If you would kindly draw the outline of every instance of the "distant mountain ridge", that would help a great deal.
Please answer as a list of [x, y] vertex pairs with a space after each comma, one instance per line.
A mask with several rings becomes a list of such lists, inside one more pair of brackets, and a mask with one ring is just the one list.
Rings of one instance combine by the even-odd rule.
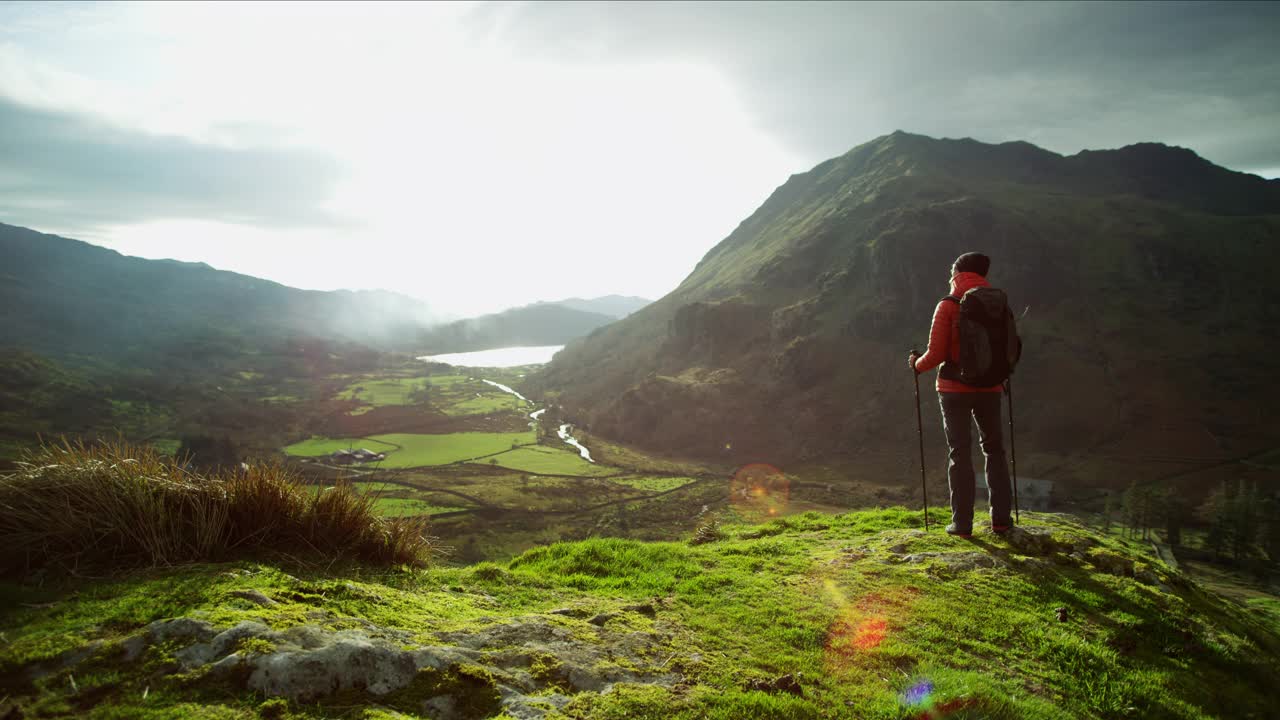
[[589, 299], [575, 297], [562, 300], [536, 304], [553, 304], [581, 311], [601, 314], [616, 318], [622, 318], [650, 304], [651, 300], [635, 296], [625, 296], [613, 294]]
[[[1241, 455], [1280, 441], [1277, 382], [1265, 359], [1277, 357], [1280, 302], [1274, 283], [1280, 264], [1280, 183], [1214, 166], [1189, 150], [1149, 143], [1064, 157], [1021, 141], [992, 145], [970, 140], [941, 140], [899, 132], [876, 139], [791, 178], [700, 261], [675, 292], [569, 346], [531, 382], [531, 392], [554, 392], [570, 417], [603, 436], [675, 454], [777, 462], [839, 457], [884, 468], [901, 468], [916, 430], [906, 350], [923, 344], [934, 305], [946, 291], [947, 267], [959, 253], [978, 249], [993, 256], [992, 282], [1007, 289], [1020, 312], [1027, 353], [1018, 374], [1020, 468], [1031, 474], [1094, 480], [1100, 471], [1132, 478], [1130, 466], [1100, 466], [1094, 460], [1147, 453], [1214, 458]], [[925, 428], [933, 454], [939, 452], [939, 433]]]
[[313, 291], [297, 289], [259, 278], [214, 269], [203, 263], [136, 258], [80, 241], [0, 223], [0, 304], [3, 308], [0, 345], [21, 348], [57, 357], [80, 356], [125, 358], [188, 339], [280, 340], [290, 337], [312, 337], [352, 342], [383, 348], [404, 346], [417, 330], [445, 319], [425, 303], [386, 291]]
[[615, 321], [614, 316], [571, 308], [557, 303], [538, 303], [491, 314], [457, 321], [419, 332], [415, 335], [416, 348], [427, 354], [436, 354], [475, 351], [506, 347], [562, 345]]

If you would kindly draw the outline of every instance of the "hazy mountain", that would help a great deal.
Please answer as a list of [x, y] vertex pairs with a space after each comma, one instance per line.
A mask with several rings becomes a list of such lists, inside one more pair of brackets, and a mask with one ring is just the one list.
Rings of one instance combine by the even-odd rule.
[[24, 348], [52, 356], [134, 357], [193, 339], [276, 340], [289, 337], [317, 337], [387, 347], [402, 345], [418, 328], [441, 321], [439, 315], [418, 300], [382, 291], [349, 291], [327, 292], [299, 290], [261, 279], [214, 269], [205, 264], [137, 258], [75, 240], [0, 223], [0, 305], [4, 308], [0, 329], [0, 346]]
[[653, 301], [641, 297], [612, 294], [591, 299], [573, 298], [557, 301], [553, 301], [548, 304], [555, 304], [581, 311], [597, 313], [616, 318], [622, 318], [634, 312], [651, 303]]
[[613, 316], [575, 309], [552, 303], [538, 303], [493, 314], [457, 321], [417, 333], [417, 349], [430, 354], [461, 352], [506, 347], [559, 345], [583, 336], [616, 320]]
[[[872, 141], [789, 179], [707, 255], [670, 295], [568, 347], [536, 379], [536, 389], [560, 391], [559, 402], [592, 432], [668, 452], [774, 461], [840, 456], [911, 474], [916, 428], [907, 350], [925, 344], [932, 307], [947, 291], [948, 265], [961, 252], [981, 249], [995, 258], [990, 279], [1010, 292], [1027, 346], [1016, 380], [1019, 468], [1027, 473], [1125, 482], [1132, 477], [1124, 459], [1178, 456], [1212, 463], [1280, 444], [1279, 392], [1275, 372], [1280, 322], [1280, 183], [1216, 167], [1188, 150], [1149, 143], [1064, 157], [1022, 142], [989, 145], [969, 140], [939, 140], [899, 132]], [[942, 467], [933, 373], [921, 378], [930, 455]]]

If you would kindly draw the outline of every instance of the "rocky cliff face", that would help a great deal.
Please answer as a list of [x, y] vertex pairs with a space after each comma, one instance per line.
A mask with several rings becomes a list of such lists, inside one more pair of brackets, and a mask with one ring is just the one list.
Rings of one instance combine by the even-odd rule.
[[[980, 250], [994, 257], [990, 280], [1010, 292], [1027, 349], [1017, 377], [1020, 441], [1033, 467], [1109, 447], [1114, 452], [1182, 453], [1191, 441], [1225, 457], [1276, 442], [1280, 428], [1269, 411], [1280, 398], [1265, 368], [1280, 346], [1269, 328], [1280, 322], [1280, 300], [1272, 288], [1280, 260], [1280, 183], [1215, 167], [1187, 150], [1148, 144], [1062, 157], [1021, 142], [991, 145], [894, 133], [792, 177], [706, 256], [674, 293], [570, 346], [532, 383], [536, 392], [558, 391], [561, 405], [594, 433], [662, 451], [741, 460], [901, 456], [915, 429], [911, 375], [903, 363], [907, 349], [924, 344], [933, 307], [947, 291], [948, 266], [961, 251]], [[935, 415], [931, 374], [923, 378], [927, 417]]]

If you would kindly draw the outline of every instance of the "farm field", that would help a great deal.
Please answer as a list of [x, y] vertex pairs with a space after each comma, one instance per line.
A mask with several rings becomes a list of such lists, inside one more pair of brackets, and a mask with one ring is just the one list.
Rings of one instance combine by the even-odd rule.
[[617, 474], [619, 469], [586, 461], [575, 451], [540, 445], [519, 448], [497, 455], [490, 459], [494, 464], [511, 469], [534, 473], [557, 475], [570, 475], [596, 477]]
[[347, 382], [346, 387], [334, 395], [336, 399], [357, 402], [361, 405], [349, 412], [353, 415], [363, 414], [376, 407], [418, 405], [430, 407], [450, 416], [460, 416], [498, 412], [504, 410], [519, 410], [528, 404], [483, 382], [478, 378], [458, 374], [419, 376], [402, 376], [391, 374], [369, 374], [353, 378], [339, 375], [333, 379]]
[[510, 410], [515, 411], [529, 406], [527, 404], [511, 395], [490, 389], [488, 392], [475, 393], [470, 397], [462, 399], [443, 407], [443, 413], [453, 416], [483, 414]]
[[432, 515], [465, 509], [461, 506], [445, 506], [433, 505], [422, 500], [414, 498], [386, 497], [377, 497], [375, 504], [377, 510], [383, 515], [388, 517], [426, 515]]
[[536, 435], [531, 431], [520, 433], [455, 433], [435, 435], [427, 434], [393, 433], [353, 439], [313, 438], [285, 447], [285, 453], [297, 456], [316, 457], [349, 447], [367, 447], [371, 450], [387, 453], [387, 458], [379, 464], [385, 468], [405, 468], [448, 464], [503, 452], [516, 444], [528, 444], [536, 442]]
[[649, 492], [666, 492], [681, 487], [695, 481], [697, 479], [690, 477], [635, 476], [637, 477], [618, 477], [610, 478], [610, 482]]
[[[690, 530], [709, 507], [719, 507], [728, 495], [717, 483], [698, 482], [719, 471], [674, 460], [660, 461], [610, 445], [604, 457], [590, 463], [553, 434], [563, 419], [553, 416], [538, 418], [539, 428], [530, 429], [529, 413], [539, 406], [501, 390], [485, 380], [519, 389], [520, 370], [472, 369], [423, 376], [421, 369], [408, 365], [376, 372], [330, 376], [328, 397], [346, 404], [337, 407], [347, 418], [367, 414], [376, 421], [330, 425], [313, 430], [315, 436], [284, 448], [288, 455], [321, 459], [301, 466], [309, 481], [323, 488], [338, 482], [352, 482], [357, 490], [374, 496], [377, 509], [385, 516], [442, 515], [431, 523], [431, 531], [448, 549], [449, 563], [505, 558], [542, 544], [594, 535], [615, 535], [661, 539]], [[334, 467], [322, 461], [324, 455], [350, 447], [387, 453], [387, 459], [377, 464]], [[605, 444], [587, 436], [583, 442], [594, 451]]]
[[356, 400], [373, 406], [414, 404], [410, 393], [430, 384], [423, 378], [384, 378], [375, 380], [364, 379], [354, 382], [336, 396], [340, 399]]
[[395, 450], [397, 446], [390, 443], [380, 441], [374, 438], [331, 438], [314, 436], [307, 439], [285, 447], [284, 452], [289, 455], [301, 457], [317, 457], [326, 456], [338, 450], [366, 448], [375, 452], [389, 452]]

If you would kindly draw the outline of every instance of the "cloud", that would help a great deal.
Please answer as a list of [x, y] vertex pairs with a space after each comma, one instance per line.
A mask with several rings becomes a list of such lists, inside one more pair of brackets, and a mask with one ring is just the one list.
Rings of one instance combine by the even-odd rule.
[[1280, 90], [1280, 54], [1274, 53], [1274, 39], [1280, 30], [1280, 3], [703, 3], [574, 3], [508, 4], [470, 15], [476, 36], [496, 34], [521, 50], [564, 60], [591, 61], [682, 56], [707, 61], [725, 73], [760, 124], [813, 162], [895, 129], [992, 141], [1026, 139], [1061, 153], [1152, 140], [1189, 146], [1215, 162], [1238, 169], [1275, 168], [1280, 160]]
[[171, 218], [197, 218], [264, 227], [332, 227], [346, 222], [324, 208], [344, 169], [336, 160], [319, 152], [282, 146], [270, 148], [224, 147], [175, 136], [159, 135], [122, 127], [82, 114], [34, 108], [0, 97], [0, 215], [10, 222], [69, 231]]

